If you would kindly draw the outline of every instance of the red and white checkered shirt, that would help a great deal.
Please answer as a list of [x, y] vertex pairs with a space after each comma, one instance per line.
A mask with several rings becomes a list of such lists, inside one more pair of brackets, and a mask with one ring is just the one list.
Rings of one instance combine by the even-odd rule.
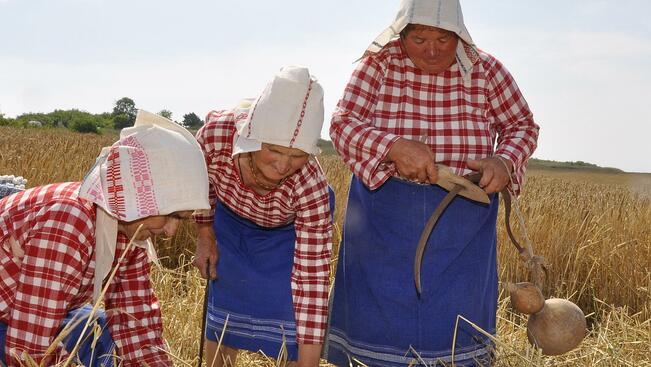
[[472, 172], [466, 167], [466, 161], [498, 155], [512, 162], [514, 167], [512, 192], [519, 193], [522, 184], [527, 161], [536, 147], [539, 127], [534, 123], [532, 114], [511, 75], [497, 59], [483, 52], [471, 55], [475, 60], [470, 79], [465, 85], [457, 63], [439, 74], [429, 74], [417, 68], [401, 47], [400, 39], [390, 42], [376, 54], [363, 58], [355, 70], [333, 115], [330, 132], [334, 146], [354, 173], [371, 189], [379, 188], [390, 176], [397, 175], [394, 164], [382, 162], [398, 137], [424, 142], [430, 146], [437, 162], [451, 167], [455, 173], [462, 175]]
[[[205, 126], [197, 133], [197, 138], [205, 154], [209, 177], [211, 182], [210, 197], [214, 211], [215, 199], [219, 200], [238, 215], [263, 227], [275, 227], [294, 222], [296, 235], [291, 284], [296, 323], [297, 342], [303, 344], [322, 344], [327, 324], [328, 306], [329, 275], [332, 244], [332, 224], [327, 181], [321, 167], [315, 158], [311, 158], [299, 171], [287, 178], [281, 186], [265, 195], [259, 195], [242, 183], [231, 156], [236, 133], [235, 122], [246, 117], [246, 113], [238, 113], [234, 111], [213, 111], [207, 115]], [[212, 213], [206, 216], [194, 216], [197, 223], [212, 223], [213, 217]]]
[[[8, 325], [5, 352], [9, 360], [12, 350], [19, 355], [24, 351], [37, 361], [41, 361], [46, 351], [53, 341], [67, 312], [84, 305], [92, 299], [95, 264], [94, 254], [95, 240], [95, 208], [93, 203], [77, 197], [80, 183], [62, 183], [39, 187], [18, 193], [0, 200], [0, 320]], [[110, 332], [125, 366], [140, 366], [146, 363], [152, 366], [171, 366], [162, 335], [162, 323], [159, 305], [150, 284], [149, 274], [150, 268], [148, 256], [144, 249], [134, 247], [124, 258], [104, 298]], [[129, 239], [119, 233], [114, 266], [125, 249]], [[12, 249], [9, 238], [14, 239], [25, 254], [21, 261]], [[60, 345], [46, 366], [66, 356]]]

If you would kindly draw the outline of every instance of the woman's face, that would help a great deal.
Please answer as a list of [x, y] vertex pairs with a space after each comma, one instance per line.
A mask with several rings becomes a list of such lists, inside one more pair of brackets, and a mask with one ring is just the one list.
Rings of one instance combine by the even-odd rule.
[[135, 240], [140, 241], [148, 239], [154, 236], [163, 235], [167, 237], [173, 236], [176, 232], [180, 224], [181, 220], [191, 218], [193, 211], [180, 211], [164, 216], [152, 216], [130, 222], [119, 222], [118, 231], [122, 233], [129, 238], [132, 238], [138, 228], [142, 223], [142, 227]]
[[260, 173], [266, 178], [273, 182], [278, 182], [286, 178], [302, 168], [307, 162], [309, 158], [309, 154], [297, 148], [289, 148], [277, 145], [262, 143], [261, 150], [253, 153], [254, 163]]
[[452, 65], [455, 61], [458, 38], [454, 32], [434, 27], [421, 25], [411, 25], [411, 29], [402, 37], [402, 42], [409, 58], [420, 69], [429, 73], [438, 73], [443, 71]]

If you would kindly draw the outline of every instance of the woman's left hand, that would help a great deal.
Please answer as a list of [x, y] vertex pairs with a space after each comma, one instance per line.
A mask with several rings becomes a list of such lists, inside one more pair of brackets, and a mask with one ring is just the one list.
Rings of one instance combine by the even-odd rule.
[[[193, 265], [198, 268], [203, 278], [208, 279], [217, 279], [216, 265], [218, 257], [218, 252], [215, 234], [211, 223], [201, 223], [196, 225], [198, 235]], [[210, 264], [206, 270], [206, 263]]]
[[473, 170], [479, 171], [482, 175], [479, 185], [488, 194], [499, 192], [509, 184], [512, 170], [512, 165], [511, 163], [495, 156], [489, 158], [485, 158], [480, 160], [469, 160], [466, 162], [468, 167]]

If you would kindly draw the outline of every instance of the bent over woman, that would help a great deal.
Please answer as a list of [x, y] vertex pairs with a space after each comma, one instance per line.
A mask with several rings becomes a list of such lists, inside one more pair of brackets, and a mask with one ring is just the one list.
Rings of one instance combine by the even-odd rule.
[[[210, 364], [214, 358], [217, 366], [234, 364], [237, 350], [263, 351], [267, 356], [276, 357], [285, 346], [288, 359], [302, 366], [317, 366], [324, 337], [328, 311], [329, 271], [332, 240], [332, 197], [323, 172], [315, 156], [319, 151], [317, 144], [323, 121], [323, 91], [316, 79], [304, 67], [285, 67], [276, 75], [257, 99], [232, 110], [211, 112], [204, 127], [196, 135], [203, 149], [208, 168], [213, 214], [195, 218], [199, 226], [199, 239], [194, 263], [206, 277], [206, 261], [209, 260], [211, 281], [206, 332], [207, 360]], [[215, 357], [217, 342], [224, 328], [219, 356]]]
[[[0, 200], [0, 359], [9, 366], [25, 365], [28, 357], [42, 365], [51, 366], [69, 359], [74, 365], [113, 366], [115, 360], [119, 366], [171, 366], [163, 333], [160, 306], [150, 283], [150, 255], [154, 254], [150, 238], [157, 235], [174, 236], [181, 219], [190, 218], [194, 210], [209, 209], [207, 173], [201, 150], [192, 134], [170, 120], [139, 110], [134, 127], [123, 129], [117, 142], [102, 151], [95, 164], [82, 182], [55, 183], [15, 193]], [[89, 301], [99, 301], [103, 287], [107, 290], [103, 295], [104, 310], [93, 317]], [[82, 332], [89, 316], [92, 322], [86, 333]], [[107, 276], [115, 268], [115, 275], [112, 279]], [[134, 247], [127, 246], [132, 237]], [[79, 340], [80, 348], [73, 354]]]

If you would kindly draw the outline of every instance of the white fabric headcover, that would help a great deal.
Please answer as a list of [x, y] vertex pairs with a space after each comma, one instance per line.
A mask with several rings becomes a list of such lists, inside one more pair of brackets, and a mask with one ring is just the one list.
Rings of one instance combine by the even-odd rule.
[[476, 47], [463, 21], [463, 16], [459, 0], [402, 0], [399, 10], [393, 23], [380, 34], [367, 48], [367, 52], [375, 53], [382, 49], [389, 42], [398, 37], [401, 31], [409, 24], [417, 24], [435, 27], [451, 31], [457, 34], [464, 42], [459, 42], [457, 47], [456, 56], [462, 75], [465, 77], [469, 76], [468, 71], [472, 68], [473, 62], [468, 55], [464, 43], [470, 48], [469, 52], [477, 53]]
[[[179, 125], [163, 117], [140, 110], [137, 115], [134, 127], [122, 129], [119, 140], [110, 147], [103, 148], [94, 165], [84, 179], [80, 188], [79, 196], [97, 204], [96, 242], [96, 261], [94, 299], [98, 296], [102, 281], [109, 271], [115, 254], [118, 220], [128, 222], [152, 216], [165, 215], [178, 211], [203, 210], [211, 208], [208, 197], [208, 178], [205, 160], [200, 147], [192, 134]], [[146, 248], [151, 255], [155, 253], [150, 241], [137, 244]]]
[[318, 154], [320, 151], [317, 145], [324, 119], [323, 94], [323, 89], [316, 79], [307, 68], [299, 66], [288, 66], [282, 68], [267, 85], [261, 94], [248, 109], [248, 117], [237, 122], [237, 130], [238, 134], [233, 151], [233, 155], [259, 150], [263, 142], [301, 150], [309, 154]]

